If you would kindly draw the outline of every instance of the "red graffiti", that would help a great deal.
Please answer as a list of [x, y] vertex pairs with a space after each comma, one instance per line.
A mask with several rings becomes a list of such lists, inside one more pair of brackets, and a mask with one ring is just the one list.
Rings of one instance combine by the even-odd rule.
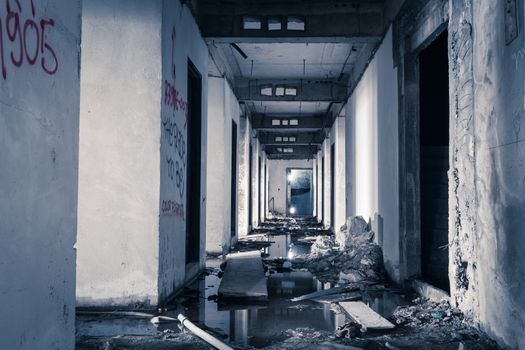
[[[33, 0], [29, 0], [30, 10], [24, 10], [19, 0], [5, 0], [5, 13], [0, 10], [0, 61], [2, 76], [5, 81], [7, 78], [7, 68], [9, 61], [17, 68], [21, 67], [25, 61], [32, 66], [36, 64], [40, 57], [40, 67], [49, 75], [54, 75], [58, 70], [59, 65], [55, 50], [46, 39], [46, 29], [54, 27], [55, 23], [53, 19], [40, 19], [36, 18], [36, 11]], [[10, 42], [11, 49], [9, 53], [7, 46]], [[27, 18], [22, 18], [27, 13]]]
[[164, 99], [164, 103], [168, 106], [175, 111], [181, 111], [186, 112], [187, 108], [187, 102], [183, 98], [179, 96], [179, 91], [169, 82], [165, 79]]

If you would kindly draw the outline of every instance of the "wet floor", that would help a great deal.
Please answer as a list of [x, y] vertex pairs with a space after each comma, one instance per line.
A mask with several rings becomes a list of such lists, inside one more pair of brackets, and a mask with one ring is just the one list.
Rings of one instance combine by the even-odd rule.
[[[267, 272], [269, 301], [265, 302], [241, 302], [237, 300], [217, 300], [217, 291], [221, 281], [219, 277], [219, 267], [223, 260], [211, 257], [207, 262], [207, 273], [190, 286], [169, 305], [161, 315], [175, 319], [180, 312], [198, 325], [222, 340], [240, 347], [263, 348], [283, 341], [293, 335], [293, 330], [302, 329], [333, 335], [336, 329], [350, 321], [345, 314], [331, 304], [313, 301], [291, 302], [291, 298], [334, 287], [330, 284], [321, 283], [311, 273], [304, 271], [285, 271], [269, 268]], [[90, 337], [141, 336], [152, 336], [167, 330], [174, 333], [180, 332], [178, 322], [164, 321], [157, 325], [152, 324], [147, 314], [128, 314], [116, 316], [92, 317], [86, 314], [77, 318], [77, 334]], [[289, 260], [293, 263], [294, 257], [308, 253], [312, 242], [301, 240], [288, 234], [270, 236], [266, 238], [271, 244], [263, 249], [263, 256], [269, 259]], [[412, 296], [386, 291], [364, 293], [363, 301], [384, 317], [390, 317], [397, 306], [408, 304]]]

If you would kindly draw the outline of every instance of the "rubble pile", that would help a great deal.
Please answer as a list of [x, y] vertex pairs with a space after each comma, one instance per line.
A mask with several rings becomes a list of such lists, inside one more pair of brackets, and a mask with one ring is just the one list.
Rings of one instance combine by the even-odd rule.
[[384, 272], [382, 252], [381, 248], [373, 242], [374, 232], [370, 230], [368, 225], [362, 217], [348, 218], [347, 222], [335, 236], [319, 236], [317, 240], [312, 244], [310, 255], [305, 259], [304, 266], [319, 279], [324, 282], [331, 282], [335, 283], [341, 279], [352, 283], [364, 281], [378, 281], [384, 278]]
[[409, 306], [399, 307], [394, 311], [393, 318], [394, 322], [399, 325], [404, 325], [412, 327], [417, 327], [427, 325], [431, 325], [433, 326], [445, 324], [460, 327], [465, 323], [464, 316], [460, 310], [451, 306], [447, 300], [442, 300], [440, 303], [422, 298], [418, 298], [413, 301], [415, 305]]

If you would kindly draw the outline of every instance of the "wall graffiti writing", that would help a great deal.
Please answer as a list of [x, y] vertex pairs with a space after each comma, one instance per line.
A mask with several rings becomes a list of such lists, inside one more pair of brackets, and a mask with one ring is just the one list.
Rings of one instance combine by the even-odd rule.
[[[34, 0], [25, 1], [15, 0], [5, 0], [5, 12], [0, 9], [0, 63], [3, 80], [7, 80], [8, 66], [12, 64], [16, 68], [22, 67], [25, 61], [31, 66], [35, 65], [38, 61], [43, 71], [50, 75], [54, 75], [58, 71], [59, 65], [58, 59], [55, 50], [47, 40], [46, 34], [49, 29], [54, 27], [55, 23], [53, 19], [38, 18], [35, 10]], [[28, 5], [22, 6], [21, 2]]]
[[187, 102], [180, 96], [179, 92], [176, 87], [166, 80], [165, 79], [164, 99], [164, 103], [168, 106], [174, 111], [180, 111], [187, 112]]
[[186, 136], [187, 102], [176, 87], [175, 81], [176, 77], [175, 54], [175, 46], [176, 32], [174, 26], [171, 35], [172, 43], [171, 64], [169, 77], [164, 81], [163, 98], [163, 103], [168, 109], [163, 112], [162, 125], [163, 140], [165, 160], [165, 165], [167, 177], [176, 189], [175, 199], [163, 200], [161, 210], [164, 215], [174, 215], [184, 218], [184, 206], [180, 203], [183, 203], [185, 194], [187, 154], [186, 147]]
[[163, 215], [173, 215], [178, 216], [184, 219], [184, 206], [181, 204], [173, 200], [163, 200], [161, 206], [161, 211]]

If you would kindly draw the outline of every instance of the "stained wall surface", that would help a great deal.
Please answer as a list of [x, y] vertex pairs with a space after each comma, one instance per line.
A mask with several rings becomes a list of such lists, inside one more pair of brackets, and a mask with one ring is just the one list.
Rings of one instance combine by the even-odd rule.
[[[76, 0], [59, 0], [48, 3], [34, 2], [34, 16], [29, 0], [19, 1], [20, 10], [14, 5], [10, 8], [20, 18], [20, 27], [29, 26], [20, 57], [18, 42], [22, 40], [20, 32], [10, 41], [5, 30], [0, 32], [3, 57], [0, 73], [0, 183], [0, 244], [2, 250], [0, 257], [0, 291], [3, 301], [0, 311], [0, 349], [73, 349], [75, 340], [75, 244], [77, 227], [78, 139], [80, 92], [79, 72], [81, 17], [81, 2]], [[0, 12], [0, 21], [5, 29], [6, 13], [5, 8]], [[44, 23], [45, 36], [40, 24]]]
[[522, 24], [524, 19], [523, 3], [519, 3], [514, 16], [505, 11], [510, 9], [504, 1], [486, 2], [474, 2], [468, 7], [465, 1], [453, 1], [450, 11], [449, 45], [451, 100], [460, 102], [451, 105], [451, 141], [452, 153], [449, 180], [454, 185], [449, 190], [450, 202], [449, 240], [452, 242], [449, 259], [452, 298], [461, 308], [475, 317], [486, 331], [503, 345], [513, 349], [525, 348], [525, 293], [521, 282], [525, 273], [525, 237], [522, 232], [525, 222], [525, 149], [522, 132], [525, 126], [525, 37], [521, 29], [516, 37], [505, 35], [512, 33], [518, 23]]

